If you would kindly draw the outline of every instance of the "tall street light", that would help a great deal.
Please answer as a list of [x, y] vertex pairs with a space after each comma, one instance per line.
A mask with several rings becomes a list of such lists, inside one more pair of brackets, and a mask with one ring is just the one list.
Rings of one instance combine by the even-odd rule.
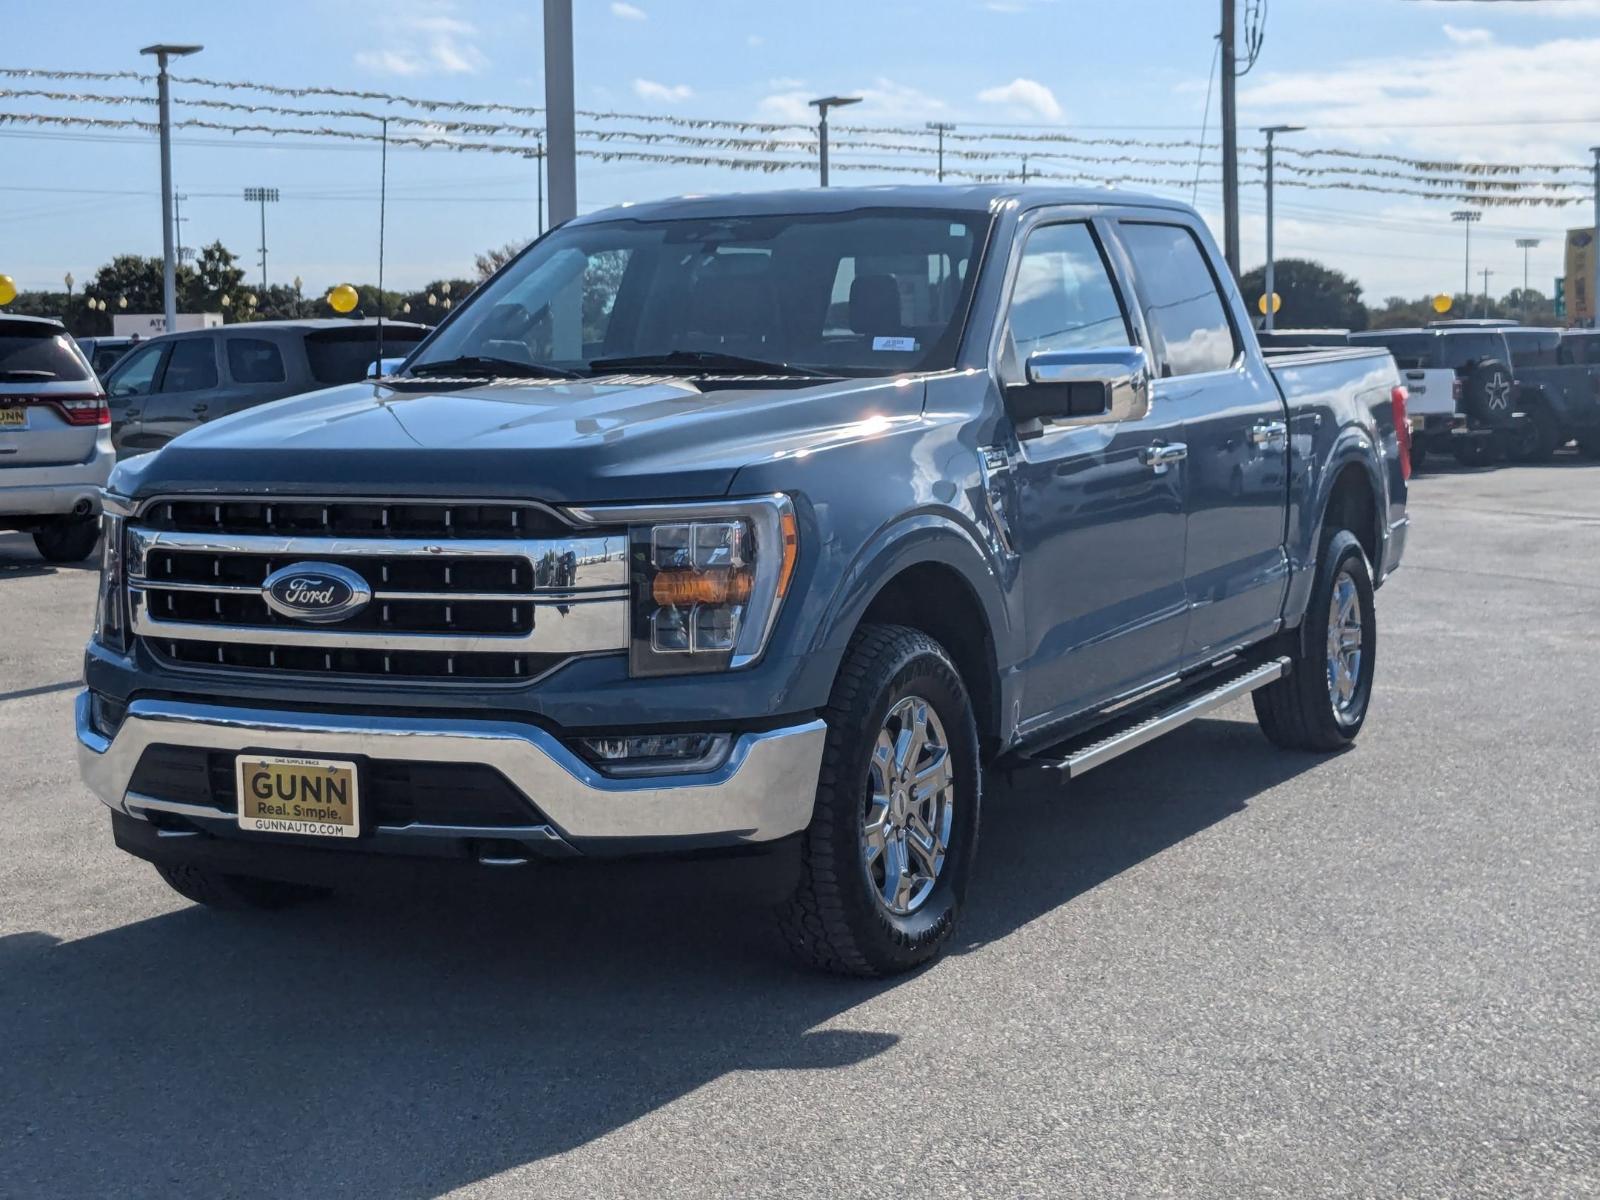
[[819, 115], [818, 135], [819, 141], [820, 186], [824, 188], [829, 187], [829, 155], [827, 114], [830, 109], [860, 103], [863, 97], [830, 96], [808, 101], [809, 105], [818, 109]]
[[[1591, 256], [1590, 300], [1591, 326], [1600, 328], [1600, 307], [1597, 303], [1600, 293], [1595, 290], [1600, 288], [1600, 244], [1591, 242], [1592, 251]], [[1593, 165], [1595, 234], [1600, 238], [1600, 145], [1590, 148], [1595, 157]]]
[[1452, 220], [1464, 224], [1465, 234], [1465, 240], [1464, 283], [1463, 294], [1469, 298], [1469, 303], [1472, 294], [1470, 260], [1470, 233], [1471, 225], [1482, 218], [1482, 210], [1456, 210], [1451, 213]]
[[1276, 134], [1303, 131], [1305, 127], [1282, 124], [1260, 128], [1266, 136], [1266, 256], [1264, 286], [1266, 299], [1264, 329], [1271, 332], [1275, 327], [1275, 294], [1274, 217], [1274, 138]]
[[572, 0], [543, 0], [546, 113], [546, 134], [549, 222], [552, 227], [576, 217], [576, 153]]
[[279, 201], [280, 197], [279, 189], [274, 187], [245, 187], [243, 197], [246, 202], [260, 204], [260, 224], [261, 242], [259, 247], [262, 276], [262, 290], [265, 294], [268, 285], [267, 272], [267, 248], [265, 216], [266, 203]]
[[1524, 251], [1524, 283], [1522, 297], [1523, 320], [1526, 320], [1529, 310], [1529, 252], [1540, 245], [1540, 239], [1536, 238], [1526, 237], [1515, 239], [1515, 245]]
[[170, 58], [192, 55], [201, 51], [203, 46], [196, 44], [155, 44], [141, 49], [140, 53], [156, 56], [158, 67], [159, 132], [163, 223], [163, 291], [164, 331], [175, 331], [177, 313], [176, 274], [171, 151], [171, 120], [168, 63]]

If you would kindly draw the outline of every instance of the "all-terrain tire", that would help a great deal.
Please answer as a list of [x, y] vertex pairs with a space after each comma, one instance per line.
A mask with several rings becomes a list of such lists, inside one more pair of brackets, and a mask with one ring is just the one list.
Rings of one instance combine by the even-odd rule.
[[220, 873], [186, 864], [158, 864], [156, 870], [171, 888], [193, 902], [219, 910], [274, 910], [323, 897], [328, 894], [328, 889], [306, 885]]
[[[1341, 749], [1354, 740], [1363, 725], [1369, 705], [1376, 663], [1377, 633], [1371, 567], [1355, 534], [1341, 528], [1325, 535], [1303, 627], [1292, 636], [1291, 671], [1287, 676], [1252, 693], [1259, 726], [1270, 741], [1281, 748], [1323, 752]], [[1353, 583], [1360, 616], [1361, 651], [1352, 700], [1343, 710], [1335, 705], [1330, 684], [1329, 647], [1334, 587], [1343, 576]]]
[[1513, 461], [1527, 463], [1545, 462], [1550, 460], [1563, 442], [1559, 421], [1547, 405], [1541, 401], [1535, 401], [1527, 408], [1524, 421], [1512, 430], [1507, 443], [1507, 456]]
[[[865, 625], [854, 634], [836, 678], [824, 718], [827, 730], [813, 819], [803, 835], [801, 878], [795, 894], [778, 910], [778, 926], [788, 946], [804, 963], [839, 975], [876, 976], [900, 973], [932, 960], [950, 943], [963, 904], [976, 852], [981, 796], [977, 731], [970, 700], [962, 678], [944, 648], [922, 632], [900, 625]], [[881, 902], [865, 863], [863, 841], [872, 751], [893, 706], [910, 695], [926, 700], [943, 726], [953, 776], [953, 816], [943, 864], [925, 901], [907, 915], [897, 915]]]

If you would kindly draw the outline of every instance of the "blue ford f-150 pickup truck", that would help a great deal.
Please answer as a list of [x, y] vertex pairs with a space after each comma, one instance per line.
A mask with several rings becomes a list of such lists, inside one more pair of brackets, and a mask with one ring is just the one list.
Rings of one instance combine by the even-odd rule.
[[118, 469], [110, 485], [101, 600], [77, 716], [83, 776], [111, 810], [115, 840], [194, 901], [276, 907], [385, 865], [431, 857], [493, 867], [549, 856], [739, 858], [779, 907], [788, 942], [808, 960], [843, 973], [891, 973], [927, 960], [949, 942], [974, 865], [984, 766], [1077, 775], [1230, 699], [1251, 693], [1265, 735], [1288, 749], [1332, 751], [1357, 736], [1374, 686], [1375, 588], [1400, 561], [1406, 527], [1405, 395], [1387, 351], [1346, 349], [1264, 357], [1205, 226], [1187, 206], [1118, 192], [918, 186], [683, 199], [598, 212], [551, 231], [482, 286], [392, 375], [228, 416]]

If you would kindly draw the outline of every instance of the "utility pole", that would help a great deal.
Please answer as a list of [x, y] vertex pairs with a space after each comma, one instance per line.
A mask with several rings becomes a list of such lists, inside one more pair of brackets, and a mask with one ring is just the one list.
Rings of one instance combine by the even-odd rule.
[[1274, 184], [1274, 134], [1302, 131], [1305, 127], [1289, 125], [1276, 125], [1260, 129], [1266, 136], [1266, 168], [1265, 175], [1266, 197], [1266, 254], [1264, 288], [1266, 299], [1264, 329], [1271, 332], [1275, 327]]
[[1471, 225], [1482, 218], [1482, 210], [1456, 210], [1451, 213], [1452, 220], [1464, 224], [1465, 234], [1464, 285], [1463, 294], [1470, 298], [1471, 293], [1470, 278], [1471, 274], [1470, 263], [1470, 233]]
[[1526, 237], [1516, 239], [1515, 245], [1524, 251], [1524, 284], [1522, 292], [1522, 309], [1524, 322], [1529, 314], [1529, 252], [1540, 244], [1540, 239], [1536, 238]]
[[572, 0], [543, 0], [545, 47], [546, 132], [549, 158], [549, 216], [552, 226], [576, 217], [576, 156]]
[[[1600, 285], [1600, 245], [1591, 240], [1591, 259], [1590, 297], [1591, 326], [1600, 328], [1600, 294], [1596, 290]], [[1595, 157], [1593, 166], [1595, 235], [1600, 238], [1600, 145], [1590, 148]]]
[[183, 239], [182, 226], [185, 221], [181, 214], [181, 203], [188, 200], [187, 195], [174, 192], [173, 196], [174, 208], [174, 219], [177, 263], [181, 265], [193, 254], [192, 248], [183, 245]]
[[826, 189], [829, 185], [829, 147], [827, 114], [830, 109], [860, 103], [863, 97], [830, 96], [808, 101], [809, 106], [817, 108], [819, 115], [818, 131], [819, 147], [820, 186]]
[[544, 171], [544, 161], [545, 153], [544, 146], [540, 141], [536, 146], [533, 156], [536, 160], [536, 169], [537, 187], [536, 196], [537, 218], [537, 235], [542, 236], [545, 228]]
[[171, 146], [171, 115], [168, 58], [196, 54], [204, 48], [200, 45], [155, 44], [141, 49], [140, 54], [155, 55], [157, 62], [160, 162], [162, 197], [163, 249], [163, 297], [164, 331], [171, 332], [176, 328], [177, 306]]
[[1025, 185], [1028, 180], [1028, 155], [1025, 154], [1021, 156], [1021, 183]]
[[954, 131], [956, 127], [954, 124], [943, 122], [927, 122], [926, 129], [936, 132], [938, 145], [937, 154], [937, 181], [942, 183], [944, 179], [944, 138], [946, 133]]
[[266, 204], [270, 202], [278, 202], [280, 198], [279, 189], [266, 187], [246, 187], [243, 194], [244, 200], [251, 203], [258, 203], [260, 207], [260, 224], [261, 242], [259, 247], [262, 276], [262, 289], [264, 294], [268, 286], [267, 271], [267, 249], [265, 215]]
[[1224, 222], [1224, 252], [1226, 263], [1237, 280], [1240, 270], [1240, 247], [1236, 95], [1235, 0], [1221, 0], [1221, 103]]
[[1489, 278], [1493, 271], [1486, 267], [1482, 269], [1483, 281], [1483, 302], [1481, 315], [1486, 318], [1489, 316]]

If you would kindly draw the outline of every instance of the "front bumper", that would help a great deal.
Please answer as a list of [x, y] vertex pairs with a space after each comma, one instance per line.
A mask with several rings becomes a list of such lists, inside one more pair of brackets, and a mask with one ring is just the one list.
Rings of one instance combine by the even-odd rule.
[[725, 763], [699, 774], [612, 778], [601, 773], [540, 727], [506, 721], [304, 713], [142, 699], [133, 702], [113, 736], [104, 736], [91, 722], [90, 693], [77, 697], [77, 729], [81, 775], [92, 791], [112, 810], [129, 818], [152, 820], [178, 834], [188, 831], [267, 844], [260, 836], [239, 831], [234, 811], [129, 791], [140, 760], [151, 746], [174, 746], [233, 753], [247, 750], [308, 756], [357, 757], [384, 763], [479, 764], [494, 768], [528, 801], [529, 822], [519, 825], [396, 824], [376, 826], [333, 849], [458, 856], [475, 846], [512, 844], [543, 855], [667, 852], [745, 846], [775, 841], [804, 829], [811, 817], [826, 727], [819, 719], [737, 736]]
[[40, 466], [7, 466], [4, 458], [0, 456], [0, 517], [36, 517], [66, 515], [86, 501], [93, 513], [100, 512], [101, 493], [115, 465], [116, 458], [108, 435], [102, 432], [97, 439], [95, 451], [86, 462]]

